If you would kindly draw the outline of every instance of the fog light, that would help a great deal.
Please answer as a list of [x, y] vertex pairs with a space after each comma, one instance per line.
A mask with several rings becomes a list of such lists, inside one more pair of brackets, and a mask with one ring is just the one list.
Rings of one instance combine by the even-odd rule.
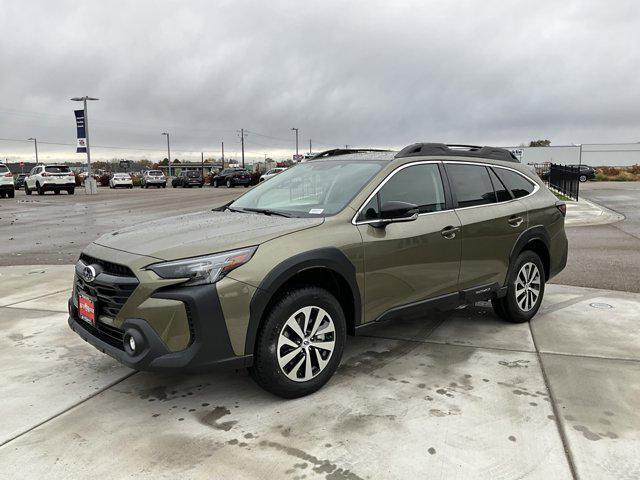
[[133, 336], [130, 336], [129, 339], [129, 346], [133, 353], [136, 349], [136, 344], [135, 340]]

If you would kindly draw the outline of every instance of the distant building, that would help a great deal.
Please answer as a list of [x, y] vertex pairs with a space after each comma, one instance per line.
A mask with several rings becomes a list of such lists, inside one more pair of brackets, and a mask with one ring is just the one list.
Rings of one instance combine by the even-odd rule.
[[597, 144], [567, 145], [543, 147], [507, 147], [519, 157], [521, 162], [525, 164], [556, 163], [561, 164], [583, 164], [596, 167], [601, 166], [627, 166], [640, 164], [640, 142], [630, 144]]

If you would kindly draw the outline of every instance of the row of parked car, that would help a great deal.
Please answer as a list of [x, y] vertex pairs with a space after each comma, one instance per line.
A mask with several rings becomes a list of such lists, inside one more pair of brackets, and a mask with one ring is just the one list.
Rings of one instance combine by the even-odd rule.
[[[76, 176], [67, 165], [39, 165], [35, 167], [28, 173], [21, 173], [14, 176], [5, 164], [0, 164], [0, 197], [14, 198], [16, 190], [24, 188], [26, 194], [31, 195], [34, 191], [41, 195], [48, 191], [52, 191], [56, 194], [65, 191], [72, 196], [75, 192], [76, 182]], [[237, 186], [249, 187], [252, 182], [252, 174], [244, 168], [227, 168], [212, 176], [209, 181], [212, 186], [216, 188], [223, 186], [230, 188]], [[203, 188], [205, 180], [199, 171], [185, 170], [171, 180], [171, 187], [176, 188], [189, 188], [194, 187]], [[140, 179], [140, 188], [154, 187], [159, 188], [166, 188], [168, 180], [161, 170], [148, 170], [142, 172]], [[109, 180], [108, 186], [113, 189], [120, 188], [133, 189], [134, 181], [130, 173], [114, 173]], [[283, 167], [278, 167], [268, 171], [259, 177], [259, 182], [266, 181], [287, 169]]]

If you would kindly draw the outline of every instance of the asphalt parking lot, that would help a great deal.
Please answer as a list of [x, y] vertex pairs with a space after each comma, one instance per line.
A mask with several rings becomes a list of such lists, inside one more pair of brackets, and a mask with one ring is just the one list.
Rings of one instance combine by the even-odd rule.
[[[530, 324], [508, 325], [496, 319], [486, 302], [459, 310], [381, 325], [366, 336], [350, 338], [340, 370], [324, 389], [309, 397], [287, 402], [263, 392], [243, 371], [220, 371], [194, 376], [134, 373], [80, 340], [66, 325], [66, 301], [70, 292], [73, 264], [81, 248], [100, 234], [137, 221], [218, 206], [245, 190], [205, 189], [102, 191], [97, 197], [54, 195], [27, 199], [21, 191], [15, 199], [1, 202], [0, 286], [0, 478], [73, 478], [90, 475], [102, 478], [256, 478], [260, 479], [495, 478], [640, 478], [640, 338], [638, 293], [549, 284], [542, 310]], [[569, 238], [587, 235], [592, 227], [569, 227]], [[616, 222], [611, 228], [627, 228]]]

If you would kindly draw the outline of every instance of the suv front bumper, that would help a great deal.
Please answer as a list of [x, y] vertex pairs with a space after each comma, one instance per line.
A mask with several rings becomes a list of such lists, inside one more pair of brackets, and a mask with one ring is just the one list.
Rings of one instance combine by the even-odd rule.
[[[114, 346], [113, 338], [110, 342], [99, 329], [79, 318], [73, 299], [69, 299], [69, 325], [79, 336], [102, 352], [109, 355], [130, 368], [147, 371], [172, 370], [203, 371], [213, 367], [227, 366], [233, 368], [247, 367], [252, 364], [252, 355], [237, 356], [233, 352], [222, 310], [215, 286], [205, 285], [196, 287], [169, 287], [158, 290], [151, 298], [175, 300], [183, 302], [189, 314], [192, 340], [186, 349], [171, 353], [157, 333], [145, 319], [129, 318], [124, 321], [120, 329], [122, 333], [122, 346]], [[128, 345], [130, 335], [136, 340], [136, 352], [132, 351]]]

